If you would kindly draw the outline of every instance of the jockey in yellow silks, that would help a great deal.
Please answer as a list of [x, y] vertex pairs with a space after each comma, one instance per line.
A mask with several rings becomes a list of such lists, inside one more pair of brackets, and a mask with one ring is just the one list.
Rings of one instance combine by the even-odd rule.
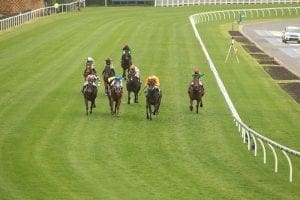
[[148, 77], [147, 78], [145, 82], [146, 86], [150, 87], [154, 87], [158, 88], [160, 84], [159, 78], [157, 76], [153, 75]]

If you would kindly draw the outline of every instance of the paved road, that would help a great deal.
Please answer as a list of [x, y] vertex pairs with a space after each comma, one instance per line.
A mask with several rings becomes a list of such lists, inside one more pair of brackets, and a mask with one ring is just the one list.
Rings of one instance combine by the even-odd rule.
[[266, 22], [253, 24], [243, 25], [240, 31], [249, 39], [253, 42], [259, 47], [267, 54], [272, 57], [282, 65], [288, 69], [299, 77], [300, 77], [300, 44], [290, 43], [286, 44], [281, 41], [282, 32], [286, 26], [296, 26], [300, 27], [300, 19], [295, 20], [282, 21], [270, 22]]

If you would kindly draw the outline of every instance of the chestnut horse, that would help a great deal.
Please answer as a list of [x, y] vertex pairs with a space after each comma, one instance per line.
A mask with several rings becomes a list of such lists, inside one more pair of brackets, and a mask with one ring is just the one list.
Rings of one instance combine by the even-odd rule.
[[204, 94], [204, 88], [201, 82], [201, 85], [199, 79], [194, 79], [193, 81], [193, 85], [190, 85], [188, 89], [188, 93], [190, 98], [190, 107], [189, 105], [191, 112], [193, 109], [193, 101], [195, 100], [197, 102], [196, 105], [196, 112], [198, 115], [198, 108], [200, 103], [200, 107], [204, 107], [203, 106], [202, 98]]
[[120, 112], [120, 107], [123, 91], [122, 85], [121, 84], [121, 80], [116, 80], [114, 84], [111, 86], [110, 87], [110, 92], [108, 92], [109, 105], [110, 105], [111, 110], [111, 114], [114, 115], [118, 116], [120, 115], [119, 110]]
[[[154, 87], [153, 83], [152, 85], [151, 83], [147, 89], [146, 94], [146, 113], [147, 119], [152, 120], [152, 114], [154, 115], [158, 115], [159, 113], [159, 109], [161, 101], [162, 96], [162, 92], [158, 87]], [[152, 112], [152, 108], [153, 106], [153, 110]]]
[[128, 79], [126, 84], [126, 88], [128, 92], [128, 102], [126, 103], [130, 104], [130, 99], [131, 99], [130, 97], [132, 91], [134, 94], [134, 103], [138, 103], [138, 94], [140, 90], [141, 86], [140, 78], [135, 76], [131, 70], [129, 70], [128, 75]]
[[126, 81], [126, 70], [128, 71], [129, 68], [132, 64], [132, 59], [130, 54], [129, 51], [125, 51], [121, 58], [121, 67], [123, 68], [123, 72], [122, 76]]
[[89, 106], [88, 104], [89, 100], [91, 102], [90, 107], [90, 114], [92, 114], [92, 108], [94, 108], [96, 107], [95, 102], [95, 98], [96, 100], [98, 90], [94, 83], [96, 83], [95, 82], [97, 78], [95, 75], [88, 75], [87, 78], [87, 82], [88, 82], [86, 86], [85, 86], [83, 90], [83, 94], [85, 102], [86, 108], [86, 115], [88, 115], [88, 110]]

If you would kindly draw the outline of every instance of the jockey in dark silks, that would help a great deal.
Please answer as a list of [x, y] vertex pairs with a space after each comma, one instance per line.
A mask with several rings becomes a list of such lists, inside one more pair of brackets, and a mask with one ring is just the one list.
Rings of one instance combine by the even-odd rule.
[[109, 83], [108, 79], [115, 76], [115, 71], [111, 61], [109, 57], [108, 59], [105, 60], [105, 66], [102, 72], [102, 76], [104, 81], [105, 89], [105, 94], [109, 93], [108, 92]]
[[114, 76], [115, 76], [115, 71], [111, 61], [109, 57], [108, 59], [105, 60], [105, 66], [102, 72], [102, 76], [109, 71], [110, 71], [110, 75], [112, 75], [109, 77]]
[[122, 50], [122, 54], [125, 54], [126, 50], [130, 55], [131, 53], [131, 51], [128, 45], [129, 44], [125, 44], [125, 45]]

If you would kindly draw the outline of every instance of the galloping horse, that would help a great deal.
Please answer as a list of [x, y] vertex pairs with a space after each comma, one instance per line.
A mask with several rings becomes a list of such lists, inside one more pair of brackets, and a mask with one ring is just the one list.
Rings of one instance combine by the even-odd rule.
[[140, 78], [136, 76], [135, 76], [133, 71], [129, 70], [128, 73], [128, 79], [126, 85], [126, 86], [128, 93], [128, 102], [126, 103], [130, 104], [130, 98], [131, 100], [130, 95], [132, 91], [134, 94], [134, 103], [138, 103], [138, 94], [140, 90], [141, 86]]
[[108, 89], [109, 85], [108, 78], [115, 76], [115, 72], [113, 68], [111, 68], [108, 66], [106, 66], [103, 71], [102, 76], [103, 76], [103, 80], [105, 88], [105, 94], [108, 94]]
[[192, 112], [193, 108], [193, 102], [195, 99], [197, 103], [196, 106], [196, 112], [198, 115], [198, 108], [200, 103], [200, 107], [203, 107], [202, 98], [204, 94], [204, 88], [202, 84], [201, 85], [199, 79], [193, 79], [193, 85], [189, 86], [188, 91], [188, 92], [190, 99], [190, 109]]
[[121, 80], [116, 80], [114, 84], [110, 87], [110, 92], [108, 94], [109, 103], [111, 110], [111, 114], [114, 115], [119, 116], [119, 113], [120, 107], [123, 91], [121, 83]]
[[125, 80], [126, 78], [126, 69], [128, 72], [129, 67], [132, 65], [132, 61], [131, 54], [130, 55], [129, 51], [125, 51], [123, 55], [122, 53], [121, 62], [121, 67], [123, 68], [123, 72], [122, 76]]
[[[158, 115], [159, 113], [159, 109], [161, 101], [162, 95], [162, 91], [157, 87], [155, 87], [155, 84], [152, 79], [151, 81], [150, 79], [146, 93], [146, 113], [147, 119], [153, 120], [152, 119], [152, 114], [154, 115]], [[152, 111], [152, 107], [154, 107], [153, 113]]]
[[83, 90], [83, 94], [85, 102], [86, 108], [86, 115], [88, 115], [88, 104], [89, 100], [91, 102], [90, 109], [90, 114], [92, 114], [92, 108], [94, 108], [96, 107], [95, 102], [95, 98], [96, 100], [98, 90], [94, 83], [96, 81], [97, 77], [94, 75], [88, 75], [87, 78], [88, 83], [87, 84]]

